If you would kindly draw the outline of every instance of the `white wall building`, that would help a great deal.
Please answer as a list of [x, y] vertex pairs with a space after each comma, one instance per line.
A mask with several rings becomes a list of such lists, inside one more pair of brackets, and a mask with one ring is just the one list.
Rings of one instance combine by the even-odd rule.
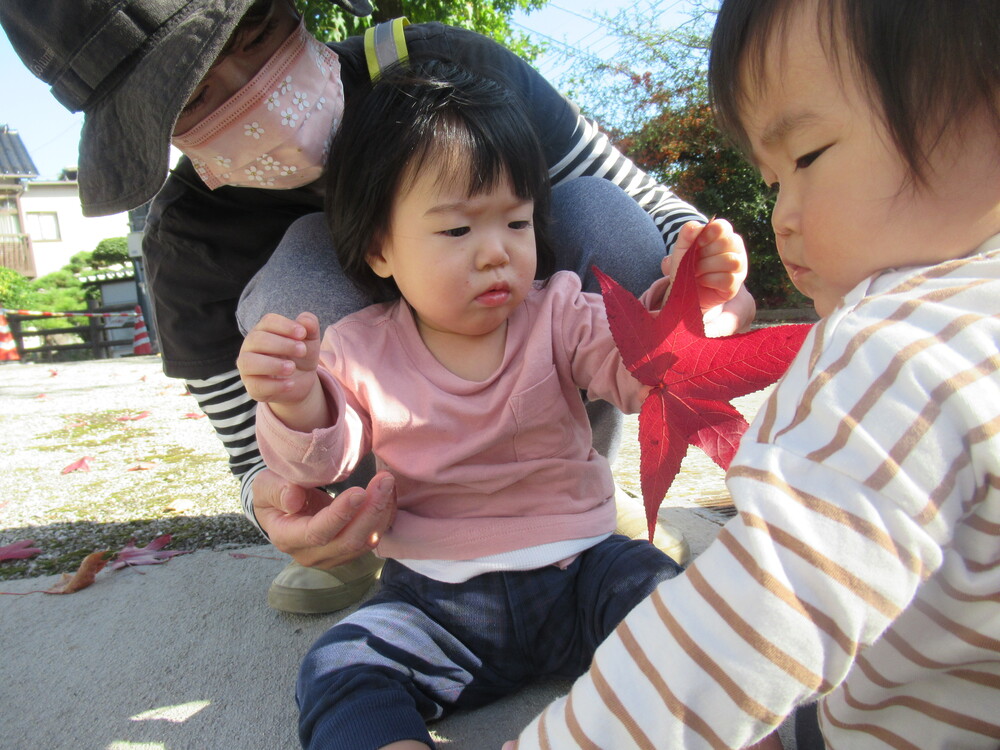
[[[78, 185], [74, 178], [54, 181], [26, 180], [20, 202], [25, 224], [24, 231], [30, 238], [34, 259], [36, 276], [40, 277], [61, 269], [76, 253], [93, 251], [103, 239], [128, 236], [130, 230], [127, 213], [101, 217], [84, 217], [80, 206]], [[67, 176], [75, 178], [75, 173], [67, 171]]]

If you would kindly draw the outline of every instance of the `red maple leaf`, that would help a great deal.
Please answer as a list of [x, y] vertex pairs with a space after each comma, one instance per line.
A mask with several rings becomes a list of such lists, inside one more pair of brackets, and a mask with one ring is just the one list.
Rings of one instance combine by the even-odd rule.
[[109, 567], [112, 570], [117, 570], [127, 566], [133, 566], [165, 563], [174, 556], [190, 553], [191, 550], [165, 551], [163, 549], [172, 539], [171, 534], [165, 534], [156, 538], [144, 547], [136, 548], [134, 538], [120, 551]]
[[85, 456], [68, 465], [62, 469], [61, 473], [66, 474], [77, 471], [83, 471], [90, 472], [90, 462], [93, 457]]
[[127, 421], [135, 421], [140, 420], [146, 418], [150, 416], [151, 412], [147, 411], [143, 411], [136, 414], [126, 416], [116, 417], [116, 420], [124, 422]]
[[29, 558], [41, 553], [41, 549], [33, 547], [34, 540], [23, 540], [4, 546], [0, 547], [0, 561], [6, 560], [25, 559]]
[[749, 424], [728, 401], [771, 385], [785, 372], [812, 326], [808, 325], [782, 325], [719, 338], [706, 338], [694, 267], [701, 248], [697, 238], [676, 269], [668, 299], [658, 314], [652, 314], [637, 299], [597, 268], [593, 269], [600, 284], [611, 330], [626, 367], [641, 383], [652, 387], [639, 413], [640, 479], [650, 538], [652, 539], [659, 507], [675, 477], [690, 444], [699, 447], [723, 469], [727, 469]]

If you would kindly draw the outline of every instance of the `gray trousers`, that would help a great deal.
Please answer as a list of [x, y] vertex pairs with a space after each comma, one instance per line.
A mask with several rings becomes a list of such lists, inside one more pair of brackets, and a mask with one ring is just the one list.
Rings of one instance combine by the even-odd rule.
[[[595, 265], [635, 295], [643, 293], [661, 275], [660, 264], [665, 252], [663, 239], [650, 216], [617, 186], [602, 178], [580, 177], [563, 183], [553, 189], [550, 240], [556, 255], [556, 269], [574, 271], [582, 278], [584, 291], [600, 292], [590, 268]], [[302, 217], [291, 225], [267, 264], [252, 278], [242, 294], [237, 311], [238, 322], [244, 334], [266, 314], [273, 311], [292, 319], [305, 310], [317, 314], [321, 329], [372, 303], [341, 272], [322, 213]], [[619, 450], [622, 428], [622, 415], [613, 405], [600, 401], [587, 404], [595, 449], [613, 463]], [[365, 461], [344, 486], [364, 485], [374, 472], [374, 462]]]

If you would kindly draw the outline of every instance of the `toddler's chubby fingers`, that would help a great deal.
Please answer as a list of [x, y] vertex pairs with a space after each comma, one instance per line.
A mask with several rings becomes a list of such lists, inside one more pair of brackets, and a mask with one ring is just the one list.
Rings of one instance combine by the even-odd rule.
[[317, 318], [314, 314], [307, 312], [302, 312], [293, 320], [275, 313], [269, 313], [262, 318], [247, 335], [248, 340], [257, 333], [268, 334], [301, 342], [319, 339], [319, 327]]
[[250, 349], [243, 349], [237, 360], [237, 365], [242, 377], [258, 377], [281, 378], [290, 376], [297, 370], [294, 360], [288, 356], [276, 353], [273, 349], [266, 352]]
[[319, 346], [319, 325], [316, 316], [311, 313], [302, 313], [294, 320], [275, 314], [269, 314], [263, 317], [246, 336], [237, 360], [237, 367], [251, 396], [257, 401], [270, 401], [287, 400], [297, 388], [298, 374], [315, 370]]
[[241, 350], [245, 353], [257, 353], [276, 357], [294, 359], [304, 357], [318, 344], [319, 336], [318, 319], [311, 313], [301, 313], [295, 321], [276, 314], [267, 314], [247, 335]]
[[724, 219], [716, 218], [706, 225], [698, 238], [698, 242], [702, 250], [700, 259], [704, 260], [721, 256], [742, 263], [745, 267], [746, 257], [746, 250], [741, 236], [735, 232], [731, 224]]
[[671, 275], [675, 272], [682, 259], [691, 247], [697, 243], [699, 253], [696, 265], [696, 275], [700, 276], [711, 273], [726, 273], [745, 274], [747, 261], [745, 248], [741, 237], [736, 234], [728, 221], [716, 218], [704, 225], [694, 221], [687, 222], [680, 230], [672, 252], [665, 259], [662, 265], [664, 273]]
[[318, 341], [320, 337], [320, 328], [318, 319], [316, 315], [310, 312], [302, 312], [296, 318], [295, 323], [302, 328], [303, 332], [301, 339], [305, 341]]
[[748, 269], [748, 262], [746, 250], [742, 238], [734, 232], [730, 223], [722, 219], [716, 219], [706, 226], [699, 242], [702, 248], [696, 268], [696, 275], [701, 286], [718, 290], [728, 299], [734, 296], [745, 280]]

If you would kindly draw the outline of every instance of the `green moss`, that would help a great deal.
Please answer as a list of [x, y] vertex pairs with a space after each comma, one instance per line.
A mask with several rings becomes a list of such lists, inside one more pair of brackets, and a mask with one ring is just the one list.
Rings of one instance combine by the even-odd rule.
[[146, 456], [141, 460], [166, 464], [183, 464], [185, 468], [193, 471], [203, 466], [215, 466], [220, 464], [220, 456], [214, 454], [209, 456], [184, 447], [174, 446], [164, 453]]
[[65, 427], [35, 436], [35, 441], [49, 443], [45, 445], [32, 444], [25, 447], [37, 450], [59, 450], [67, 447], [80, 448], [91, 448], [127, 442], [141, 436], [149, 436], [153, 434], [152, 429], [146, 428], [127, 418], [136, 416], [135, 410], [121, 409], [66, 415]]

